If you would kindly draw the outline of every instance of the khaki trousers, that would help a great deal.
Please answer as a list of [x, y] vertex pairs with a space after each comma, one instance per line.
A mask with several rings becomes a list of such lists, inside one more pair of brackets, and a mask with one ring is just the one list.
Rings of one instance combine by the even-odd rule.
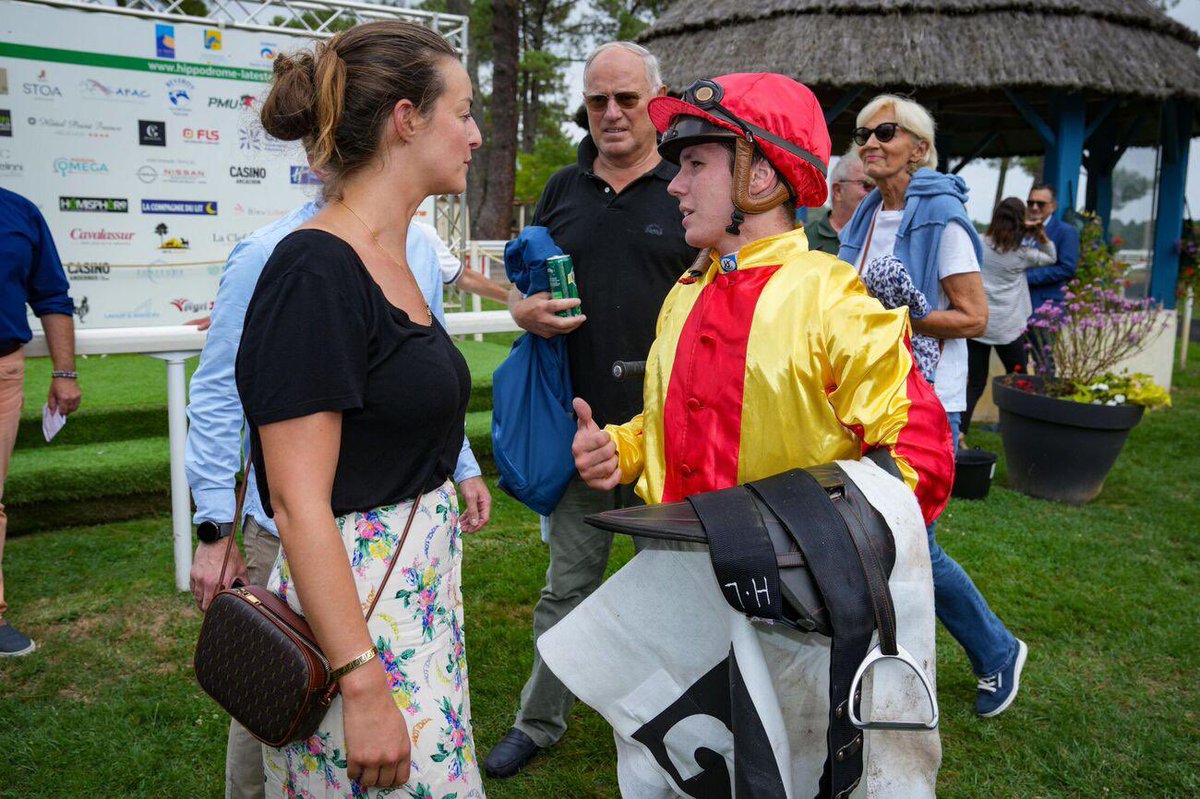
[[[231, 721], [227, 742], [226, 769], [226, 799], [263, 799], [265, 794], [262, 744], [235, 721]], [[245, 550], [248, 577], [250, 584], [266, 586], [279, 551], [279, 539], [263, 528], [251, 518], [247, 516], [244, 528]]]
[[3, 502], [3, 490], [18, 431], [23, 402], [24, 374], [24, 357], [23, 350], [18, 350], [0, 358], [0, 620], [4, 617], [7, 607], [4, 594], [4, 584], [2, 564], [7, 525]]

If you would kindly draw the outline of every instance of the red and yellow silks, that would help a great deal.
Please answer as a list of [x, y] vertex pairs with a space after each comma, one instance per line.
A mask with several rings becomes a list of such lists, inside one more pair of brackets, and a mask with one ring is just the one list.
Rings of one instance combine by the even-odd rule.
[[715, 254], [702, 276], [680, 280], [665, 299], [647, 364], [643, 413], [625, 424], [605, 427], [617, 445], [623, 483], [637, 481], [637, 493], [648, 503], [668, 502], [762, 478], [794, 468], [858, 458], [869, 449], [887, 446], [918, 500], [927, 523], [937, 518], [948, 502], [954, 467], [947, 416], [931, 388], [916, 369], [910, 352], [908, 315], [904, 309], [887, 310], [867, 294], [853, 268], [824, 253], [809, 251], [802, 229], [753, 242], [738, 253], [738, 270], [723, 275]]

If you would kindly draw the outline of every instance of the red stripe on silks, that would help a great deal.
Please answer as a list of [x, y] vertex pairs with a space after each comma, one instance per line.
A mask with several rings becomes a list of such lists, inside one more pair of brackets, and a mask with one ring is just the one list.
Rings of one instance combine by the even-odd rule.
[[666, 474], [662, 502], [676, 501], [691, 495], [737, 485], [747, 347], [756, 304], [765, 286], [780, 266], [768, 266], [721, 275], [702, 290], [681, 331], [664, 404], [664, 457]]
[[[895, 456], [904, 460], [916, 471], [918, 477], [915, 493], [926, 524], [931, 523], [938, 518], [947, 505], [954, 479], [955, 462], [948, 418], [933, 388], [921, 374], [914, 359], [906, 382], [906, 393], [911, 402], [905, 426], [901, 430], [893, 450]], [[905, 342], [911, 356], [911, 342], [906, 334]]]

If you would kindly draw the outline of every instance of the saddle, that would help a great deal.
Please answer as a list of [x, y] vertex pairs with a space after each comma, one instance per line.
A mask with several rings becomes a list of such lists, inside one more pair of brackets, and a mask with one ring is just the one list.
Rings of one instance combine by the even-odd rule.
[[[754, 621], [782, 624], [800, 632], [831, 638], [827, 753], [818, 799], [844, 799], [856, 788], [863, 774], [863, 731], [868, 729], [929, 730], [937, 728], [939, 714], [934, 691], [922, 668], [896, 640], [896, 621], [888, 580], [897, 555], [890, 527], [836, 463], [805, 469], [797, 469], [736, 487], [696, 495], [680, 502], [615, 510], [587, 516], [588, 524], [610, 532], [708, 545], [716, 579], [729, 606]], [[898, 660], [915, 672], [930, 701], [930, 718], [922, 721], [889, 720], [865, 721], [860, 717], [861, 683], [867, 672], [881, 660]], [[898, 471], [885, 453], [867, 456], [898, 477]], [[871, 648], [871, 638], [878, 630], [879, 642]]]

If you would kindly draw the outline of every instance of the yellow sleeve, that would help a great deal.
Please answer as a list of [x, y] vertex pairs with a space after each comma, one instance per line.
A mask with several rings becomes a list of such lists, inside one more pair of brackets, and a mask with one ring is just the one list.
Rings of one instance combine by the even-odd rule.
[[639, 413], [629, 421], [621, 425], [607, 424], [604, 429], [615, 443], [618, 454], [618, 465], [621, 471], [621, 484], [630, 484], [636, 482], [644, 466], [645, 452], [645, 440], [643, 434], [643, 414]]

